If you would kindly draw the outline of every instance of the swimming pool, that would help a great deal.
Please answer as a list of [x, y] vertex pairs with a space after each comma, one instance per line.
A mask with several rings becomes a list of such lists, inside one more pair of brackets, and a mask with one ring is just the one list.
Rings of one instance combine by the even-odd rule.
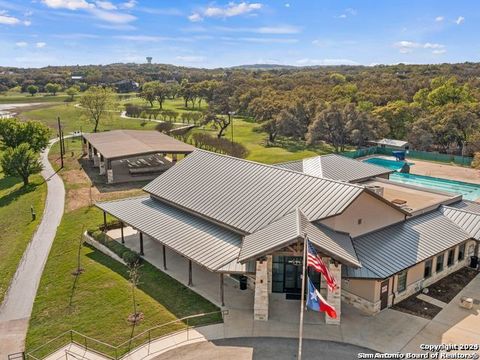
[[[465, 200], [476, 200], [480, 198], [480, 185], [471, 183], [434, 177], [398, 172], [406, 162], [373, 157], [362, 161], [387, 168], [396, 171], [390, 175], [390, 180], [401, 183], [413, 185], [456, 194], [461, 194]], [[409, 166], [414, 165], [414, 163], [408, 162]]]
[[402, 161], [388, 160], [388, 159], [373, 157], [362, 161], [364, 162], [383, 167], [394, 171], [398, 171], [402, 169], [405, 164], [411, 165], [415, 165], [413, 163]]
[[390, 175], [390, 180], [411, 185], [419, 186], [462, 195], [464, 200], [476, 200], [480, 198], [480, 185], [453, 180], [413, 174], [395, 172]]

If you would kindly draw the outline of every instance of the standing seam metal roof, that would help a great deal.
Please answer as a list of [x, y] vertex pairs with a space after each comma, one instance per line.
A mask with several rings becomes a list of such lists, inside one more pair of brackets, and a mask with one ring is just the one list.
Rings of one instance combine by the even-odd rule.
[[310, 221], [317, 220], [339, 214], [357, 197], [364, 191], [365, 187], [311, 176], [288, 170], [200, 150], [196, 150], [182, 161], [144, 187], [145, 191], [170, 203], [189, 210], [248, 234], [264, 227], [299, 207]]
[[286, 246], [291, 243], [306, 235], [311, 242], [318, 247], [320, 252], [330, 256], [335, 259], [353, 266], [361, 266], [357, 258], [349, 235], [334, 231], [324, 226], [310, 223], [301, 210], [297, 209], [276, 221], [252, 234], [245, 236], [243, 242], [241, 251], [239, 257], [239, 261], [244, 261], [267, 253]]
[[448, 206], [442, 206], [441, 210], [445, 216], [446, 216], [466, 232], [471, 235], [474, 239], [480, 240], [480, 212], [476, 213], [466, 210], [455, 208]]
[[241, 236], [215, 224], [192, 215], [149, 197], [140, 197], [95, 204], [96, 206], [165, 245], [184, 256], [196, 262], [212, 271], [217, 271], [226, 266], [240, 272], [242, 268], [230, 263], [238, 258], [242, 240]]
[[274, 166], [301, 172], [313, 176], [335, 180], [350, 182], [355, 182], [382, 175], [394, 172], [383, 167], [382, 167], [360, 161], [336, 154], [332, 154], [328, 155], [318, 156], [297, 161], [277, 164]]
[[353, 239], [353, 243], [358, 257], [362, 265], [362, 269], [347, 268], [344, 273], [346, 277], [368, 277], [385, 278], [414, 265], [471, 238], [471, 235], [461, 228], [439, 210], [414, 217], [403, 222]]

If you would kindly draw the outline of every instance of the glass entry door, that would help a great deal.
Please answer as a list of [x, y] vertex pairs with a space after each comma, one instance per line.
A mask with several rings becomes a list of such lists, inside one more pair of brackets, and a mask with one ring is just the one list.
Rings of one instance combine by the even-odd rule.
[[302, 272], [302, 258], [292, 257], [285, 257], [284, 268], [285, 279], [284, 280], [284, 291], [282, 292], [289, 293], [300, 293], [301, 291], [302, 282], [301, 278]]

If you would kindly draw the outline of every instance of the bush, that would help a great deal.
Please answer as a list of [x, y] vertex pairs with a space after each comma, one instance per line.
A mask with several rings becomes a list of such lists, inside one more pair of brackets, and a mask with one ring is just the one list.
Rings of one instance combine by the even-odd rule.
[[203, 133], [194, 133], [191, 137], [194, 146], [198, 148], [215, 152], [229, 155], [240, 158], [246, 158], [248, 154], [248, 151], [245, 146], [239, 143], [234, 142], [233, 144], [229, 139], [213, 137], [207, 134]]
[[129, 265], [132, 265], [136, 263], [139, 263], [141, 260], [140, 256], [136, 253], [132, 251], [127, 249], [128, 250], [125, 250], [121, 256], [124, 261]]

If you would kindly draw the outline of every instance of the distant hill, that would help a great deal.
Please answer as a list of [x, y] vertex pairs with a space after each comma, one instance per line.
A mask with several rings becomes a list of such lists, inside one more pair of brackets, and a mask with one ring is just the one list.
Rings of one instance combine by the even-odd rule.
[[284, 69], [294, 69], [298, 67], [291, 65], [271, 64], [249, 64], [247, 65], [243, 65], [228, 67], [231, 69], [235, 69], [256, 70], [265, 70]]

